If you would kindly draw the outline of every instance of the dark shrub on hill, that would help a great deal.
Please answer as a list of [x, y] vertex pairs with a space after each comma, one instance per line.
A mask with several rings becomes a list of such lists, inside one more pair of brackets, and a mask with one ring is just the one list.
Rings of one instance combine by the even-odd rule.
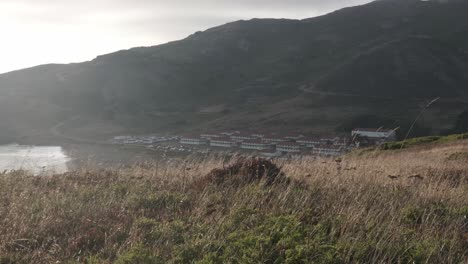
[[258, 183], [262, 182], [267, 185], [271, 185], [277, 183], [286, 183], [290, 182], [278, 166], [269, 160], [258, 158], [249, 158], [247, 159], [241, 159], [229, 166], [221, 169], [214, 169], [207, 175], [201, 179], [195, 182], [195, 186], [199, 187], [203, 187], [210, 184], [233, 186], [240, 186], [253, 183]]

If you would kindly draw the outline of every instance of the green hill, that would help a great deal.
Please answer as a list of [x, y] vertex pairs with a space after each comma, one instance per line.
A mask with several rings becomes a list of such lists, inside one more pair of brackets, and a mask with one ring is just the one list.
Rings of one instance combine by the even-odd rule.
[[[426, 101], [439, 96], [443, 98], [427, 114], [423, 125], [432, 127], [434, 132], [450, 128], [454, 123], [458, 114], [465, 110], [468, 97], [468, 1], [457, 1], [381, 0], [366, 5], [343, 9], [324, 16], [302, 20], [255, 19], [248, 21], [238, 21], [193, 34], [185, 39], [153, 47], [141, 47], [97, 57], [94, 61], [68, 65], [46, 65], [0, 75], [0, 116], [3, 127], [16, 131], [18, 136], [30, 136], [46, 134], [50, 127], [73, 118], [81, 120], [80, 127], [73, 127], [73, 131], [86, 130], [86, 136], [104, 134], [95, 124], [104, 123], [113, 127], [113, 131], [163, 131], [201, 130], [213, 128], [256, 128], [295, 129], [307, 131], [329, 131], [354, 118], [371, 114], [392, 119], [397, 126], [413, 118]], [[71, 127], [67, 122], [63, 130]]]

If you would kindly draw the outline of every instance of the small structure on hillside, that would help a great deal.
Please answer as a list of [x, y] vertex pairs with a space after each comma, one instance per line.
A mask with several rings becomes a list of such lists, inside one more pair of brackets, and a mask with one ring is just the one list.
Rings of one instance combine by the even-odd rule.
[[254, 140], [257, 138], [249, 134], [238, 133], [240, 134], [235, 134], [231, 136], [230, 135], [231, 140], [238, 142], [248, 141], [250, 140]]
[[285, 135], [284, 138], [290, 140], [295, 141], [299, 140], [303, 138], [305, 138], [305, 136], [301, 134], [287, 134], [289, 135]]
[[269, 143], [259, 140], [248, 140], [250, 141], [246, 141], [242, 142], [240, 147], [243, 149], [255, 150], [259, 150], [259, 151], [272, 149], [272, 145]]
[[208, 140], [200, 137], [201, 136], [182, 136], [180, 140], [180, 144], [191, 145], [206, 145], [208, 144]]
[[251, 135], [253, 137], [260, 138], [264, 138], [265, 136], [265, 134], [261, 132], [256, 132]]
[[280, 152], [287, 153], [299, 153], [303, 150], [303, 146], [297, 143], [293, 142], [281, 142], [283, 143], [278, 143], [276, 146], [276, 150]]
[[325, 156], [337, 156], [342, 155], [344, 151], [342, 147], [333, 145], [319, 145], [314, 147], [312, 152], [314, 155]]
[[285, 142], [289, 140], [284, 138], [284, 137], [273, 135], [267, 135], [263, 137], [263, 141], [272, 143]]
[[211, 139], [210, 142], [210, 146], [215, 147], [229, 148], [233, 148], [238, 146], [238, 143], [234, 141], [233, 142], [230, 138], [226, 137], [227, 138], [221, 138]]
[[321, 140], [319, 138], [305, 137], [306, 138], [302, 138], [296, 141], [297, 143], [302, 145], [308, 148], [313, 148], [314, 146], [322, 144]]
[[239, 131], [223, 131], [225, 132], [221, 132], [220, 134], [226, 136], [230, 136], [240, 133]]
[[205, 134], [201, 134], [200, 137], [206, 139], [221, 138], [225, 136], [223, 135], [222, 135], [215, 133], [203, 133]]
[[380, 128], [357, 128], [352, 130], [352, 137], [366, 137], [373, 140], [377, 140], [392, 141], [396, 140], [396, 135], [395, 130], [386, 129]]
[[344, 148], [348, 147], [351, 143], [349, 138], [339, 138], [339, 139], [333, 142], [334, 147], [335, 146], [339, 146], [343, 148]]
[[326, 138], [322, 138], [320, 139], [321, 143], [321, 144], [326, 145], [332, 145], [341, 140], [340, 139], [339, 137], [327, 137]]

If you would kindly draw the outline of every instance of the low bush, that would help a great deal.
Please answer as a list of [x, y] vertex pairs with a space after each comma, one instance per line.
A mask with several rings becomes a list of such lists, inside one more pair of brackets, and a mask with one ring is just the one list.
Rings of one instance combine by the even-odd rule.
[[221, 169], [213, 169], [208, 175], [194, 183], [195, 186], [203, 187], [205, 185], [210, 184], [230, 186], [230, 185], [239, 186], [256, 182], [262, 182], [267, 185], [270, 185], [276, 183], [283, 183], [287, 182], [287, 179], [278, 166], [270, 161], [265, 159], [257, 158], [253, 158], [249, 159], [241, 159], [233, 164]]

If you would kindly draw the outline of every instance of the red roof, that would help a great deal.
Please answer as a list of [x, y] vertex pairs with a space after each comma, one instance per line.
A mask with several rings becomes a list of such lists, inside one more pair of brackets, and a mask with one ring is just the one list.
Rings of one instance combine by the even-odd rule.
[[200, 135], [194, 134], [185, 134], [187, 135], [183, 135], [182, 134], [181, 139], [201, 139]]
[[301, 147], [301, 145], [297, 143], [293, 142], [285, 142], [277, 144], [278, 147], [285, 146]]
[[218, 133], [203, 133], [200, 135], [205, 136], [212, 136], [219, 137], [224, 136]]
[[241, 133], [239, 134], [235, 134], [230, 137], [249, 137], [249, 138], [253, 136], [250, 134], [245, 133]]
[[299, 139], [296, 141], [301, 142], [306, 142], [306, 141], [310, 142], [314, 141], [317, 142], [321, 140], [320, 138], [308, 138], [307, 137]]
[[277, 140], [284, 140], [286, 139], [282, 136], [276, 135], [266, 135], [265, 134], [264, 139]]
[[212, 139], [211, 142], [229, 142], [233, 143], [232, 142], [231, 138], [227, 137], [224, 137], [220, 138]]
[[255, 139], [257, 140], [248, 140], [243, 142], [243, 144], [245, 143], [250, 144], [248, 143], [253, 144], [261, 144], [268, 145], [268, 143], [266, 143], [259, 139]]

